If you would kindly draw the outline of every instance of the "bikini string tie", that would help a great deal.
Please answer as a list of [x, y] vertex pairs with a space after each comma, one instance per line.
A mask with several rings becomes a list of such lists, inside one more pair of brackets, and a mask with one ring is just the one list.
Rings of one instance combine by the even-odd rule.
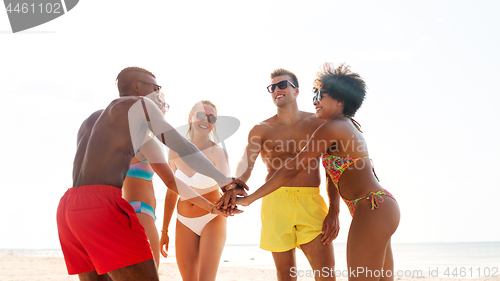
[[[368, 196], [365, 198], [370, 200], [372, 206], [371, 209], [373, 210], [379, 207], [380, 204], [384, 202], [384, 198], [380, 195], [375, 192], [370, 192]], [[378, 198], [376, 197], [374, 196], [378, 196]]]

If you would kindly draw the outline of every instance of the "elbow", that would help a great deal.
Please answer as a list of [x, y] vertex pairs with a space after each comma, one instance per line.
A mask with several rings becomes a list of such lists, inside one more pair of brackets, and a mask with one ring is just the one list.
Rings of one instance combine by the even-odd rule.
[[174, 192], [175, 191], [169, 190], [166, 195], [165, 200], [165, 204], [169, 204], [174, 203], [177, 201], [178, 196], [179, 195]]
[[176, 184], [174, 179], [168, 179], [168, 180], [164, 182], [167, 187], [167, 188], [171, 189], [176, 188]]
[[165, 200], [165, 204], [168, 205], [175, 205], [175, 204], [177, 200], [177, 196], [172, 196], [170, 197]]

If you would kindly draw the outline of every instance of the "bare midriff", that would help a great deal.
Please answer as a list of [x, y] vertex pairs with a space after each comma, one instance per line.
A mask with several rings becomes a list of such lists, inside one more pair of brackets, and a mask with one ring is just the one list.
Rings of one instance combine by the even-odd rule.
[[152, 181], [143, 179], [130, 177], [126, 177], [123, 183], [122, 191], [122, 195], [124, 199], [128, 202], [135, 201], [140, 201], [145, 203], [151, 206], [156, 211], [156, 200], [153, 186]]
[[[199, 217], [210, 213], [206, 210], [201, 208], [186, 200], [178, 200], [177, 208], [178, 214], [182, 215], [182, 216], [191, 218], [195, 217]], [[212, 203], [214, 203], [221, 197], [218, 185], [213, 185], [215, 186], [205, 189], [198, 189], [192, 186], [191, 188], [202, 196], [206, 199]]]

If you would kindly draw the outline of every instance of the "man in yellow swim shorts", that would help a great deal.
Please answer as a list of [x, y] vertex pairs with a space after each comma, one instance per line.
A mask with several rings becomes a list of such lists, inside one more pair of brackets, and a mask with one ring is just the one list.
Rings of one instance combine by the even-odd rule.
[[[299, 247], [307, 257], [313, 270], [321, 270], [326, 267], [334, 271], [334, 258], [332, 241], [337, 237], [339, 228], [339, 194], [331, 181], [326, 183], [330, 202], [329, 208], [319, 193], [320, 177], [320, 158], [311, 160], [316, 161], [316, 165], [312, 164], [284, 186], [263, 198], [261, 214], [262, 219], [261, 248], [272, 252], [277, 271], [278, 280], [297, 280], [293, 273], [296, 269], [295, 248]], [[271, 75], [271, 83], [267, 89], [277, 108], [277, 114], [253, 127], [249, 134], [245, 154], [237, 165], [237, 177], [246, 182], [249, 177], [259, 153], [267, 167], [268, 173], [266, 177], [266, 182], [287, 161], [291, 159], [303, 149], [312, 134], [324, 121], [316, 118], [314, 113], [299, 111], [297, 103], [299, 88], [297, 78], [292, 72], [282, 69], [275, 69]], [[334, 274], [320, 280], [335, 280]], [[226, 192], [226, 196], [230, 196], [230, 192]]]

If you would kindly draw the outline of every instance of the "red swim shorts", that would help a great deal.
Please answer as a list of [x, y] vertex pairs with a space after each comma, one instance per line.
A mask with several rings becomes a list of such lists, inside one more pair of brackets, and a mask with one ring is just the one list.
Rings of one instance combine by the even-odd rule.
[[121, 197], [121, 189], [113, 186], [101, 185], [89, 185], [70, 188], [61, 199], [57, 211], [57, 222], [60, 242], [69, 274], [78, 274], [92, 271], [96, 271], [100, 275], [116, 269], [145, 261], [153, 258], [152, 252], [144, 230], [138, 219], [132, 206]]

